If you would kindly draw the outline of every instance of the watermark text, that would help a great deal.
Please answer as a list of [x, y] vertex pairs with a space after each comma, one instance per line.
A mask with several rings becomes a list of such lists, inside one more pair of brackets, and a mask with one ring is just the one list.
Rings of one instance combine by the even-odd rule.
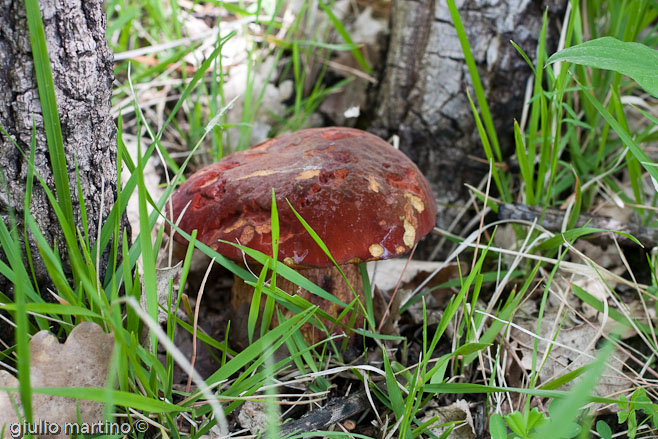
[[67, 436], [78, 435], [116, 435], [120, 434], [124, 435], [134, 431], [140, 433], [145, 432], [148, 428], [148, 424], [142, 420], [137, 420], [131, 424], [129, 423], [119, 423], [115, 422], [101, 421], [90, 423], [83, 422], [79, 423], [57, 423], [41, 420], [30, 423], [25, 422], [17, 423], [12, 423], [8, 425], [8, 431], [12, 438], [21, 438], [29, 434], [36, 438], [41, 437], [50, 437], [62, 434]]

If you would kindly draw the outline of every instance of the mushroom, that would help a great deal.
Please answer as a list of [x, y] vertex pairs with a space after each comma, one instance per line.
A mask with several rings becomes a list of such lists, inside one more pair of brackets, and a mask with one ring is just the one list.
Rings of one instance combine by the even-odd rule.
[[[250, 149], [231, 154], [193, 174], [172, 196], [174, 219], [185, 209], [179, 228], [189, 233], [198, 229], [197, 239], [232, 260], [243, 261], [241, 249], [225, 242], [237, 243], [272, 256], [271, 218], [272, 188], [276, 197], [279, 219], [279, 259], [347, 304], [353, 300], [353, 294], [323, 250], [318, 246], [296, 217], [286, 201], [292, 206], [320, 237], [344, 272], [363, 304], [363, 293], [357, 263], [389, 258], [405, 254], [434, 227], [437, 207], [429, 185], [412, 160], [380, 138], [364, 131], [342, 127], [298, 130], [272, 139]], [[306, 299], [316, 304], [333, 316], [338, 316], [343, 308], [303, 291], [294, 291], [292, 284], [277, 280], [277, 286], [290, 293], [304, 294]], [[244, 289], [236, 285], [232, 302], [235, 306], [243, 301]], [[305, 334], [306, 340], [317, 340], [306, 327]], [[183, 238], [177, 234], [175, 239], [184, 242]]]

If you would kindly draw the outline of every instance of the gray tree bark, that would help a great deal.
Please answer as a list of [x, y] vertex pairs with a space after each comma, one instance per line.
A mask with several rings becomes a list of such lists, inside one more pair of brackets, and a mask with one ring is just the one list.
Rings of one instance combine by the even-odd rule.
[[[465, 196], [464, 183], [477, 184], [488, 170], [488, 165], [474, 160], [468, 156], [485, 157], [466, 93], [469, 88], [473, 99], [472, 84], [452, 20], [445, 0], [392, 0], [391, 34], [384, 74], [377, 92], [375, 109], [370, 130], [385, 138], [397, 133], [400, 138], [400, 148], [416, 162], [430, 182], [440, 202], [438, 220], [439, 227], [447, 227], [455, 216], [456, 210], [446, 206], [463, 203]], [[558, 35], [556, 24], [564, 12], [565, 0], [457, 0], [457, 4], [485, 90], [502, 148], [505, 152], [513, 151], [513, 119], [520, 119], [526, 86], [531, 70], [509, 41], [517, 43], [531, 59], [535, 59], [544, 9], [549, 8], [549, 46], [554, 48]]]
[[[96, 239], [100, 217], [105, 220], [117, 197], [116, 148], [116, 130], [110, 113], [113, 76], [113, 56], [105, 40], [106, 19], [102, 0], [42, 0], [40, 4], [44, 25], [66, 153], [69, 180], [72, 193], [74, 215], [80, 231], [80, 209], [76, 184], [75, 162], [77, 162], [83, 197], [86, 206], [90, 239], [93, 243]], [[12, 139], [0, 134], [0, 168], [9, 184], [7, 190], [0, 188], [0, 215], [7, 226], [10, 209], [14, 210], [22, 234], [23, 203], [29, 163], [13, 142], [29, 155], [33, 122], [36, 126], [36, 145], [35, 168], [54, 192], [54, 184], [43, 123], [43, 119], [35, 75], [24, 1], [0, 0], [0, 112], [0, 124], [10, 135]], [[60, 253], [64, 260], [66, 253], [61, 245], [64, 241], [57, 219], [39, 182], [35, 177], [30, 210], [50, 245], [60, 245]], [[49, 278], [35, 243], [31, 240], [29, 249], [34, 259], [37, 282], [43, 287], [49, 285]], [[11, 285], [0, 275], [0, 291], [11, 294]], [[103, 272], [107, 261], [107, 254], [99, 264]], [[104, 186], [104, 202], [101, 206], [102, 188]]]

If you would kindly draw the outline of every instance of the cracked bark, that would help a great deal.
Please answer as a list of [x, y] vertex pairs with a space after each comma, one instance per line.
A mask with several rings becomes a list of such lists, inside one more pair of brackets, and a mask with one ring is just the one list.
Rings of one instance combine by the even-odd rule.
[[[400, 135], [400, 148], [417, 163], [430, 182], [440, 202], [438, 224], [446, 228], [459, 210], [447, 206], [462, 205], [466, 195], [464, 183], [477, 184], [488, 170], [488, 166], [471, 160], [468, 155], [485, 157], [466, 93], [472, 86], [459, 42], [445, 0], [392, 0], [391, 33], [385, 68], [374, 101], [370, 130], [386, 139], [394, 134]], [[544, 9], [548, 7], [549, 27], [548, 51], [553, 49], [558, 36], [556, 24], [563, 14], [566, 0], [464, 0], [456, 2], [475, 58], [504, 154], [508, 157], [513, 150], [513, 119], [520, 119], [527, 80], [532, 71], [508, 41], [516, 42], [531, 59], [535, 58]]]
[[[88, 230], [92, 245], [96, 238], [99, 216], [105, 220], [117, 197], [116, 152], [115, 128], [110, 112], [113, 75], [113, 56], [106, 43], [104, 6], [102, 0], [41, 0], [40, 4], [54, 80], [56, 97], [60, 116], [76, 222], [81, 230], [75, 168], [76, 162], [88, 219]], [[13, 0], [0, 0], [0, 90], [0, 124], [12, 138], [0, 134], [0, 167], [8, 184], [0, 190], [0, 217], [9, 226], [9, 211], [14, 210], [22, 235], [23, 203], [28, 166], [26, 159], [13, 142], [29, 155], [33, 122], [36, 127], [35, 168], [54, 192], [54, 187], [34, 70], [24, 2]], [[30, 210], [50, 245], [60, 244], [64, 241], [55, 215], [39, 182], [35, 177]], [[43, 292], [51, 283], [34, 241], [30, 240], [29, 249], [34, 259], [36, 278]], [[8, 280], [0, 275], [0, 291], [11, 295], [12, 288]], [[103, 277], [108, 257], [106, 253], [98, 264]], [[60, 245], [60, 255], [67, 255]], [[101, 206], [102, 190], [104, 190], [104, 202]]]

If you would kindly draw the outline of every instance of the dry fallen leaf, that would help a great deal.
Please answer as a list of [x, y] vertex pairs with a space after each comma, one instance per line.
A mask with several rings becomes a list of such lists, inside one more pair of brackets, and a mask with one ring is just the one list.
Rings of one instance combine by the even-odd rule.
[[[17, 421], [15, 414], [15, 404], [19, 403], [19, 396], [17, 392], [6, 392], [0, 391], [0, 430], [9, 428], [8, 425]], [[0, 369], [0, 387], [9, 387], [14, 388], [18, 387], [19, 383], [17, 379], [6, 371]], [[2, 436], [3, 439], [10, 437], [6, 431]]]
[[[456, 426], [447, 437], [451, 439], [475, 439], [476, 437], [473, 420], [468, 403], [464, 400], [458, 400], [448, 406], [444, 407], [436, 407], [427, 409], [421, 421], [425, 422], [435, 417], [437, 418], [434, 424], [452, 424]], [[430, 431], [437, 436], [441, 436], [449, 427], [441, 427], [431, 428]]]
[[246, 401], [242, 406], [238, 415], [238, 422], [242, 428], [248, 429], [251, 433], [256, 435], [265, 431], [267, 424], [267, 415], [265, 411], [265, 405], [263, 402], [255, 401]]
[[[174, 266], [156, 269], [157, 294], [159, 307], [158, 314], [158, 323], [161, 325], [165, 323], [170, 317], [167, 311], [170, 308], [175, 309], [177, 301], [180, 277], [182, 272], [182, 261], [174, 265]], [[173, 288], [170, 303], [169, 300], [169, 285], [170, 279], [173, 283]]]
[[[555, 343], [539, 374], [541, 385], [575, 370], [592, 362], [598, 353], [596, 349], [597, 343], [602, 334], [600, 329], [586, 323], [568, 328], [561, 327], [555, 338]], [[631, 385], [629, 378], [621, 372], [624, 368], [623, 364], [628, 359], [628, 355], [616, 349], [608, 360], [606, 369], [600, 378], [597, 386], [594, 391], [595, 395], [604, 396], [614, 395], [627, 388]], [[536, 325], [536, 319], [519, 319], [515, 318], [514, 322], [528, 331], [524, 332], [514, 327], [511, 331], [511, 339], [518, 341], [519, 356], [521, 360], [521, 366], [529, 372], [532, 368], [532, 350], [535, 339], [528, 332], [535, 333]], [[544, 316], [540, 336], [544, 339], [539, 341], [538, 348], [538, 362], [542, 360], [548, 344], [545, 340], [553, 340], [554, 321], [558, 318], [552, 310]], [[560, 389], [572, 387], [567, 385]]]
[[[41, 331], [34, 335], [30, 342], [30, 372], [31, 386], [35, 388], [44, 387], [104, 387], [115, 337], [110, 334], [105, 334], [99, 325], [89, 322], [83, 322], [73, 329], [65, 343], [61, 345], [55, 336], [47, 331]], [[34, 393], [32, 399], [33, 420], [54, 423], [63, 429], [65, 423], [76, 423], [78, 409], [81, 422], [92, 423], [102, 421], [103, 407], [101, 403], [83, 400], [79, 400]], [[18, 421], [15, 408], [7, 392], [0, 391], [0, 431], [3, 425], [8, 430], [9, 425]], [[12, 375], [0, 373], [0, 386], [17, 387], [18, 382]], [[19, 402], [17, 393], [12, 393], [13, 401]], [[12, 437], [8, 431], [4, 432], [3, 439]], [[67, 437], [62, 434], [52, 437]]]

